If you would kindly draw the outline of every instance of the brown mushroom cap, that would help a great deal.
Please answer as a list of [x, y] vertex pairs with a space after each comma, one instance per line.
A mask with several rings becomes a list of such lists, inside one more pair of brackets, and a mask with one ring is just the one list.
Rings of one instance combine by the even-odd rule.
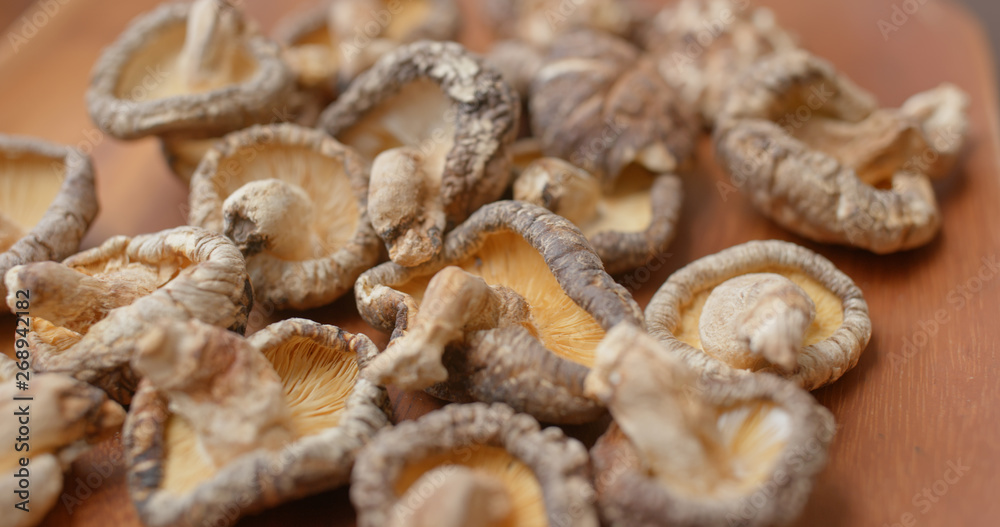
[[[358, 513], [358, 527], [379, 527], [389, 525], [415, 525], [405, 521], [435, 505], [436, 491], [442, 486], [421, 479], [421, 475], [429, 473], [440, 467], [439, 477], [447, 484], [447, 480], [463, 472], [459, 467], [468, 467], [474, 472], [502, 483], [511, 502], [510, 514], [505, 521], [494, 525], [540, 526], [564, 524], [580, 527], [595, 527], [599, 524], [592, 504], [593, 490], [589, 482], [587, 455], [581, 444], [554, 427], [541, 430], [538, 423], [529, 416], [516, 413], [507, 405], [474, 403], [449, 405], [413, 421], [406, 421], [377, 435], [372, 444], [360, 454], [352, 474], [351, 500]], [[427, 516], [436, 522], [428, 525], [459, 525], [444, 522], [453, 518], [434, 518], [435, 509]], [[485, 511], [471, 510], [470, 517], [485, 515]]]
[[789, 372], [759, 361], [752, 371], [765, 371], [781, 375], [808, 390], [812, 390], [835, 381], [856, 365], [871, 336], [871, 324], [866, 303], [860, 289], [828, 260], [809, 250], [791, 243], [772, 240], [749, 242], [700, 259], [675, 272], [659, 289], [646, 308], [646, 320], [650, 333], [691, 367], [709, 377], [730, 377], [744, 372], [703, 350], [699, 329], [699, 321], [706, 302], [715, 288], [732, 278], [753, 273], [773, 273], [781, 275], [798, 285], [810, 298], [815, 305], [816, 316], [806, 331], [803, 344], [796, 357], [797, 369]]
[[697, 108], [708, 126], [713, 123], [724, 102], [726, 93], [731, 83], [756, 60], [773, 52], [796, 49], [795, 40], [775, 22], [773, 13], [766, 8], [754, 7], [748, 1], [722, 0], [683, 0], [675, 5], [664, 8], [652, 18], [642, 37], [643, 44], [656, 59], [659, 73], [676, 91], [684, 102]]
[[244, 253], [257, 300], [272, 303], [277, 307], [302, 309], [328, 304], [351, 289], [358, 275], [378, 262], [381, 254], [381, 243], [371, 226], [367, 211], [368, 177], [366, 165], [352, 149], [344, 146], [323, 132], [290, 124], [253, 127], [227, 135], [206, 155], [192, 179], [190, 224], [228, 235]]
[[[280, 378], [295, 440], [277, 449], [256, 448], [217, 468], [196, 447], [196, 435], [183, 417], [168, 408], [168, 398], [147, 379], [141, 381], [123, 431], [126, 444], [130, 495], [144, 523], [151, 526], [210, 524], [237, 511], [242, 516], [347, 483], [356, 455], [378, 430], [389, 425], [388, 398], [384, 390], [368, 382], [358, 373], [378, 350], [367, 337], [344, 332], [338, 328], [300, 319], [290, 319], [268, 326], [242, 343], [246, 353], [262, 353]], [[252, 384], [239, 397], [254, 397]], [[237, 338], [222, 332], [216, 338]]]
[[692, 154], [699, 128], [697, 117], [682, 102], [675, 92], [659, 75], [649, 57], [626, 41], [607, 34], [582, 30], [559, 37], [549, 50], [545, 64], [537, 73], [531, 88], [530, 110], [532, 132], [540, 138], [545, 155], [563, 158], [597, 175], [606, 185], [614, 180], [629, 164], [636, 163], [656, 173], [672, 172], [679, 169]]
[[515, 39], [501, 40], [494, 44], [484, 59], [499, 71], [505, 80], [518, 94], [522, 101], [527, 101], [530, 97], [530, 86], [536, 75], [543, 65], [544, 61], [544, 53], [536, 47], [524, 41]]
[[918, 95], [899, 110], [877, 109], [874, 99], [841, 75], [828, 63], [803, 51], [774, 54], [753, 66], [741, 81], [735, 83], [720, 117], [714, 139], [719, 162], [758, 210], [791, 231], [816, 241], [851, 245], [882, 254], [913, 248], [928, 243], [940, 229], [941, 218], [928, 177], [939, 177], [951, 164], [962, 146], [967, 128], [965, 109], [968, 97], [949, 85]]
[[[99, 247], [75, 255], [62, 263], [44, 262], [15, 267], [5, 276], [8, 290], [28, 289], [32, 291], [32, 331], [28, 337], [36, 371], [61, 372], [103, 388], [118, 402], [128, 403], [137, 381], [128, 365], [139, 339], [151, 325], [167, 320], [186, 320], [193, 318], [242, 333], [252, 306], [252, 290], [242, 255], [230, 241], [221, 235], [193, 227], [181, 227], [156, 233], [129, 238], [122, 236], [113, 237]], [[7, 298], [8, 306], [14, 306], [15, 297], [10, 293]]]
[[[421, 41], [403, 46], [384, 56], [370, 69], [361, 74], [320, 117], [319, 127], [360, 152], [369, 161], [393, 152], [400, 146], [419, 162], [407, 169], [402, 163], [393, 163], [382, 171], [377, 163], [372, 170], [369, 207], [376, 230], [392, 252], [397, 240], [414, 229], [412, 225], [427, 221], [433, 225], [421, 227], [422, 232], [438, 240], [413, 260], [425, 261], [439, 244], [441, 233], [461, 222], [481, 206], [500, 197], [510, 182], [508, 147], [518, 131], [519, 99], [497, 72], [456, 43]], [[420, 200], [399, 210], [406, 200], [395, 193], [420, 196]], [[397, 217], [412, 212], [413, 217]], [[394, 167], [400, 174], [390, 174]]]
[[432, 261], [415, 268], [405, 268], [389, 261], [363, 273], [354, 287], [359, 311], [364, 319], [377, 328], [399, 337], [415, 326], [423, 296], [432, 277], [447, 266], [456, 266], [494, 286], [504, 286], [527, 304], [531, 319], [523, 324], [469, 332], [462, 341], [450, 344], [443, 358], [448, 371], [448, 381], [431, 389], [432, 393], [450, 400], [501, 401], [547, 422], [587, 422], [603, 413], [602, 407], [582, 394], [582, 382], [593, 359], [593, 352], [607, 329], [624, 320], [642, 325], [640, 310], [632, 297], [603, 270], [603, 265], [579, 230], [563, 218], [534, 205], [510, 200], [486, 205], [446, 237], [441, 253]]
[[[47, 260], [60, 260], [77, 252], [80, 242], [98, 211], [93, 169], [90, 158], [77, 150], [31, 138], [0, 134], [0, 212], [0, 282], [7, 271], [18, 265]], [[0, 283], [0, 297], [6, 298], [7, 290], [5, 284]]]
[[569, 3], [565, 0], [486, 0], [484, 4], [484, 12], [491, 26], [499, 37], [519, 40], [539, 49], [544, 49], [563, 34], [579, 29], [587, 29], [605, 32], [624, 37], [628, 36], [635, 22], [635, 15], [629, 6], [619, 0], [573, 0]]

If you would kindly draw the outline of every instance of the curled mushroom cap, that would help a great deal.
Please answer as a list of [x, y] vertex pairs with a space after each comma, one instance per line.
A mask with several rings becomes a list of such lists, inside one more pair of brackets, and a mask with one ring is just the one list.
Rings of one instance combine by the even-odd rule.
[[807, 393], [791, 383], [771, 375], [749, 376], [725, 381], [699, 380], [697, 373], [663, 350], [659, 343], [635, 327], [624, 324], [611, 330], [599, 349], [597, 362], [587, 382], [588, 391], [606, 403], [615, 421], [591, 451], [599, 506], [605, 523], [613, 527], [727, 525], [768, 526], [788, 523], [800, 513], [811, 491], [813, 478], [823, 467], [835, 429], [833, 416]]
[[[211, 142], [205, 140], [252, 124], [270, 121], [292, 111], [289, 106], [295, 91], [294, 76], [281, 59], [278, 46], [261, 35], [239, 10], [225, 0], [198, 0], [192, 3], [165, 4], [133, 21], [116, 42], [106, 49], [94, 67], [87, 95], [88, 108], [92, 119], [102, 131], [120, 139], [132, 139], [153, 135], [162, 137], [173, 166], [192, 170]], [[183, 177], [190, 177], [190, 171], [177, 173]]]
[[672, 172], [680, 168], [692, 154], [699, 127], [697, 117], [684, 105], [675, 92], [658, 74], [650, 58], [626, 41], [603, 33], [581, 30], [561, 37], [554, 42], [543, 66], [536, 75], [531, 88], [530, 110], [532, 132], [540, 138], [544, 154], [564, 159], [595, 174], [604, 182], [612, 182], [629, 164], [636, 163], [656, 173]]
[[537, 421], [502, 404], [451, 404], [413, 421], [407, 421], [380, 433], [359, 456], [351, 477], [351, 500], [358, 513], [358, 527], [497, 527], [511, 525], [530, 527], [565, 524], [583, 527], [596, 527], [598, 522], [593, 502], [586, 451], [580, 443], [553, 427], [541, 431]]
[[631, 164], [607, 189], [590, 173], [558, 158], [540, 157], [521, 170], [513, 185], [513, 199], [529, 202], [546, 208], [568, 219], [580, 228], [604, 263], [606, 271], [613, 274], [629, 271], [646, 264], [654, 258], [666, 252], [676, 234], [683, 198], [683, 190], [680, 178], [672, 174], [654, 174], [637, 165]]
[[828, 260], [805, 248], [786, 242], [772, 240], [750, 242], [698, 260], [677, 271], [661, 286], [646, 308], [646, 319], [650, 333], [692, 368], [710, 377], [729, 377], [747, 371], [765, 371], [783, 376], [809, 390], [831, 383], [856, 365], [871, 336], [871, 324], [866, 303], [860, 289]]
[[928, 243], [940, 229], [941, 219], [929, 178], [946, 175], [961, 148], [967, 131], [966, 96], [950, 84], [916, 95], [899, 109], [878, 109], [873, 98], [838, 73], [828, 63], [805, 52], [778, 53], [757, 63], [733, 86], [720, 117], [714, 140], [719, 162], [758, 210], [791, 231], [816, 241], [850, 245], [881, 254], [909, 249]]
[[[0, 134], [0, 212], [0, 282], [8, 270], [18, 265], [47, 260], [60, 260], [73, 254], [78, 250], [80, 242], [98, 211], [93, 168], [89, 157], [74, 149], [30, 138]], [[0, 283], [0, 295], [7, 297], [6, 285]]]
[[624, 320], [642, 325], [638, 306], [625, 289], [613, 281], [581, 233], [565, 219], [536, 206], [512, 201], [488, 204], [447, 236], [442, 251], [436, 259], [417, 268], [405, 268], [389, 261], [362, 274], [354, 288], [359, 310], [366, 321], [394, 337], [385, 351], [373, 362], [368, 372], [377, 382], [417, 389], [433, 386], [431, 392], [449, 400], [503, 402], [547, 422], [586, 422], [602, 414], [604, 408], [582, 395], [582, 382], [592, 362], [594, 349], [608, 328]]
[[[23, 479], [30, 480], [30, 492], [22, 488], [24, 495], [18, 496], [17, 480], [0, 498], [0, 503], [6, 510], [4, 526], [27, 527], [40, 523], [58, 500], [62, 491], [63, 471], [80, 455], [87, 451], [90, 445], [108, 437], [119, 428], [125, 417], [125, 411], [98, 389], [64, 375], [54, 374], [30, 375], [28, 391], [17, 390], [13, 377], [0, 388], [0, 412], [16, 423], [20, 415], [28, 415], [29, 421], [20, 421], [30, 427], [30, 434], [19, 430], [19, 424], [0, 426], [0, 437], [8, 446], [0, 457], [0, 471], [19, 480], [18, 472], [24, 467], [27, 476]], [[27, 512], [14, 511], [15, 504], [27, 501]], [[29, 460], [26, 466], [21, 462], [21, 458]]]
[[208, 525], [235, 510], [242, 516], [347, 483], [357, 453], [379, 429], [389, 425], [387, 394], [358, 374], [377, 349], [367, 337], [298, 318], [276, 323], [245, 339], [235, 334], [194, 320], [164, 324], [149, 332], [132, 362], [145, 376], [133, 401], [124, 428], [131, 497], [145, 525], [156, 526]]
[[287, 46], [282, 55], [297, 76], [300, 86], [315, 91], [328, 102], [336, 95], [341, 85], [345, 85], [358, 74], [372, 66], [380, 57], [401, 45], [421, 40], [449, 41], [454, 39], [458, 32], [460, 17], [455, 0], [334, 0], [311, 9], [291, 16], [280, 22], [276, 40]]
[[252, 290], [243, 258], [238, 249], [225, 237], [196, 227], [181, 227], [152, 234], [129, 238], [122, 236], [113, 237], [99, 247], [77, 254], [61, 263], [43, 262], [14, 267], [6, 276], [7, 304], [13, 308], [17, 300], [15, 292], [22, 289], [31, 290], [32, 331], [28, 337], [36, 371], [62, 372], [105, 389], [116, 400], [127, 405], [137, 381], [128, 365], [139, 339], [153, 324], [167, 320], [195, 319], [243, 333], [252, 303]]
[[560, 36], [578, 29], [589, 29], [626, 37], [632, 29], [634, 15], [626, 4], [618, 0], [573, 0], [569, 2], [562, 0], [488, 0], [484, 2], [485, 13], [492, 27], [500, 37], [515, 39], [526, 43], [538, 49], [544, 49]]
[[271, 303], [277, 307], [302, 309], [330, 303], [352, 287], [358, 275], [378, 262], [381, 252], [381, 243], [371, 226], [367, 211], [368, 181], [366, 164], [352, 149], [345, 147], [323, 132], [290, 124], [253, 127], [227, 135], [206, 155], [192, 179], [190, 224], [225, 234], [236, 243], [245, 256], [257, 300]]
[[698, 108], [706, 124], [713, 124], [730, 85], [741, 73], [758, 59], [771, 53], [796, 49], [794, 39], [776, 23], [773, 13], [766, 8], [752, 7], [750, 2], [733, 0], [682, 0], [676, 5], [664, 8], [651, 20], [642, 38], [644, 45], [656, 59], [658, 71], [669, 84], [674, 87], [683, 102]]
[[365, 72], [320, 116], [320, 126], [345, 144], [353, 147], [373, 163], [369, 191], [369, 210], [374, 228], [386, 244], [391, 260], [410, 267], [428, 261], [441, 249], [443, 233], [464, 220], [479, 207], [500, 197], [510, 182], [508, 146], [516, 135], [520, 109], [517, 96], [498, 73], [456, 43], [422, 41], [401, 47], [381, 58], [375, 66]]

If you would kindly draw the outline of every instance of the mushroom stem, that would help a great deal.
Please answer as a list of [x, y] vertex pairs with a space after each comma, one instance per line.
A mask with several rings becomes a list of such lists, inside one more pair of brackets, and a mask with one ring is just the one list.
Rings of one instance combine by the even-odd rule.
[[557, 158], [542, 158], [531, 163], [521, 174], [514, 183], [514, 199], [539, 205], [569, 220], [576, 225], [581, 226], [594, 217], [601, 195], [601, 189], [597, 180], [587, 171], [580, 169], [565, 161]]
[[385, 242], [391, 259], [403, 267], [413, 267], [428, 261], [440, 251], [446, 220], [436, 182], [431, 179], [424, 166], [425, 158], [418, 148], [411, 147], [398, 147], [381, 153], [373, 160], [369, 189], [368, 209], [373, 227]]
[[6, 251], [10, 247], [23, 237], [25, 233], [21, 226], [0, 212], [0, 252]]
[[269, 179], [249, 182], [237, 190], [226, 199], [223, 205], [225, 235], [234, 241], [243, 254], [248, 257], [266, 251], [284, 260], [307, 260], [319, 255], [322, 243], [312, 227], [314, 211], [311, 197], [299, 186], [276, 179]]
[[214, 79], [229, 77], [236, 63], [242, 34], [245, 28], [242, 12], [225, 0], [196, 0], [191, 6], [188, 17], [186, 37], [178, 61], [178, 70], [187, 86], [192, 89], [199, 89], [211, 84]]
[[400, 500], [400, 504], [417, 503], [421, 504], [414, 510], [407, 507], [399, 507], [387, 527], [500, 527], [509, 517], [512, 511], [511, 497], [502, 483], [495, 478], [460, 465], [446, 465], [428, 471], [415, 482]]
[[668, 354], [654, 339], [632, 324], [622, 323], [612, 328], [598, 346], [595, 365], [585, 382], [586, 393], [606, 405], [614, 418], [655, 475], [688, 482], [700, 493], [709, 493], [721, 481], [729, 478], [731, 474], [716, 422], [717, 411], [697, 396], [698, 377], [678, 359]]
[[461, 339], [468, 332], [508, 326], [525, 322], [530, 316], [529, 307], [525, 299], [512, 290], [502, 286], [490, 286], [481, 278], [453, 266], [442, 269], [429, 281], [414, 327], [407, 333], [391, 342], [384, 352], [371, 361], [368, 372], [377, 383], [395, 385], [405, 389], [423, 389], [448, 379], [448, 373], [441, 360], [447, 345]]
[[217, 467], [223, 466], [236, 457], [259, 448], [276, 449], [294, 439], [281, 380], [268, 360], [245, 340], [235, 333], [194, 320], [183, 323], [171, 323], [152, 328], [138, 343], [131, 365], [169, 399], [171, 410], [183, 418], [195, 431], [203, 450]]

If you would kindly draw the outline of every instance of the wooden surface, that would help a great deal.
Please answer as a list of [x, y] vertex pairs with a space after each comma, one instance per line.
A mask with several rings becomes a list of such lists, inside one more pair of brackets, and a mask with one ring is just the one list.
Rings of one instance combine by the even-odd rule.
[[[754, 212], [739, 194], [721, 195], [715, 184], [725, 180], [714, 165], [710, 144], [702, 142], [699, 170], [685, 176], [686, 201], [680, 236], [663, 266], [646, 278], [635, 294], [642, 306], [671, 272], [694, 259], [751, 239], [781, 238], [806, 245], [830, 258], [862, 287], [871, 309], [874, 335], [857, 368], [814, 395], [836, 415], [839, 431], [826, 467], [798, 525], [833, 526], [874, 525], [997, 525], [1000, 509], [996, 488], [1000, 488], [1000, 330], [1000, 267], [1000, 168], [995, 77], [987, 44], [978, 23], [958, 7], [943, 0], [929, 0], [884, 40], [878, 20], [891, 21], [893, 0], [765, 0], [758, 3], [773, 7], [781, 24], [799, 34], [803, 45], [828, 59], [888, 105], [897, 105], [911, 94], [949, 80], [971, 94], [971, 137], [960, 171], [935, 186], [945, 219], [943, 233], [929, 246], [902, 254], [880, 257], [853, 250], [812, 244], [785, 232]], [[125, 143], [102, 136], [89, 121], [82, 101], [92, 63], [132, 17], [154, 5], [153, 0], [63, 0], [57, 11], [42, 17], [37, 6], [27, 6], [24, 14], [46, 22], [15, 51], [9, 31], [0, 45], [0, 131], [40, 136], [94, 150], [102, 212], [84, 242], [88, 248], [115, 234], [132, 235], [184, 224], [185, 187], [168, 173], [154, 140]], [[117, 441], [109, 441], [76, 463], [64, 482], [67, 501], [56, 506], [44, 525], [102, 526], [139, 524], [124, 491], [124, 473]], [[259, 516], [240, 520], [239, 525], [276, 526], [353, 525], [347, 492], [342, 489], [280, 507]], [[298, 315], [372, 334], [380, 345], [386, 341], [357, 319], [351, 298], [327, 308]], [[244, 0], [249, 13], [268, 28], [293, 3]], [[463, 4], [471, 22], [464, 29], [463, 39], [479, 51], [490, 38], [467, 3]], [[396, 396], [397, 415], [411, 418], [437, 403], [425, 397]], [[0, 21], [15, 21], [9, 30], [21, 34], [23, 1], [3, 1]], [[0, 317], [2, 335], [12, 334], [11, 316]], [[293, 314], [266, 312], [257, 325]], [[593, 430], [573, 429], [570, 433], [592, 435]], [[114, 468], [108, 476], [103, 463]]]

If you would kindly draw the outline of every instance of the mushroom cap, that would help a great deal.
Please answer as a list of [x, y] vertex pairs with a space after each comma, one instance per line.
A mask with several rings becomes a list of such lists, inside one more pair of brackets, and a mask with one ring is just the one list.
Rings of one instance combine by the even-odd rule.
[[871, 324], [866, 303], [860, 290], [849, 277], [840, 271], [827, 259], [807, 249], [788, 242], [770, 240], [748, 242], [695, 261], [674, 273], [653, 296], [645, 311], [647, 325], [650, 333], [691, 367], [705, 376], [724, 378], [746, 375], [749, 371], [736, 369], [702, 350], [698, 330], [701, 311], [711, 291], [717, 286], [734, 277], [751, 273], [772, 272], [790, 279], [809, 294], [816, 306], [816, 317], [806, 333], [805, 345], [797, 356], [798, 370], [786, 373], [775, 367], [762, 367], [758, 372], [765, 371], [785, 377], [809, 391], [833, 382], [856, 365], [871, 336]]
[[418, 312], [424, 289], [432, 276], [445, 267], [453, 264], [484, 278], [487, 283], [507, 286], [525, 298], [532, 309], [534, 329], [514, 326], [477, 332], [470, 340], [449, 347], [444, 356], [450, 379], [429, 391], [449, 400], [503, 402], [547, 422], [574, 423], [590, 421], [602, 414], [604, 408], [583, 394], [582, 382], [589, 371], [587, 364], [606, 330], [625, 320], [643, 327], [641, 311], [629, 293], [604, 271], [602, 263], [580, 231], [565, 219], [534, 205], [513, 200], [488, 204], [446, 236], [441, 253], [430, 262], [408, 269], [389, 261], [363, 273], [354, 287], [359, 313], [372, 326], [398, 337], [412, 325], [410, 318]]
[[630, 163], [637, 163], [656, 173], [672, 172], [684, 165], [692, 154], [700, 127], [697, 117], [660, 76], [650, 58], [627, 41], [600, 32], [580, 30], [558, 38], [549, 49], [545, 64], [537, 73], [531, 87], [530, 113], [532, 132], [540, 138], [545, 155], [563, 158], [595, 174], [606, 184], [611, 183]]
[[[368, 192], [368, 168], [354, 150], [341, 144], [321, 131], [290, 124], [277, 124], [253, 127], [226, 135], [204, 158], [192, 180], [190, 198], [190, 223], [220, 233], [234, 227], [233, 218], [226, 220], [224, 203], [248, 183], [276, 178], [291, 187], [305, 191], [313, 210], [309, 223], [279, 236], [289, 238], [313, 234], [313, 254], [295, 258], [275, 254], [267, 249], [245, 247], [248, 241], [237, 236], [237, 244], [243, 247], [256, 299], [279, 307], [301, 309], [328, 304], [350, 290], [359, 274], [376, 264], [381, 256], [381, 242], [372, 229], [367, 210]], [[303, 216], [303, 210], [286, 210], [271, 201], [258, 200], [262, 216], [268, 206], [273, 206], [279, 228], [292, 228], [289, 216]], [[274, 240], [257, 240], [260, 245]]]
[[[348, 145], [353, 146], [370, 162], [380, 152], [354, 143], [347, 137], [357, 125], [366, 125], [366, 118], [380, 120], [392, 112], [392, 102], [404, 102], [408, 116], [406, 135], [418, 143], [409, 146], [434, 148], [449, 145], [440, 177], [440, 195], [449, 226], [457, 225], [482, 206], [499, 198], [510, 183], [508, 147], [517, 134], [520, 108], [518, 96], [504, 81], [499, 73], [457, 43], [420, 41], [403, 46], [384, 56], [371, 68], [359, 75], [339, 98], [321, 114], [318, 126]], [[423, 108], [405, 101], [405, 97], [415, 95], [406, 89], [427, 83], [438, 88], [434, 94], [444, 98], [450, 111], [432, 117], [445, 119], [443, 126], [432, 130], [420, 128]], [[388, 139], [393, 147], [406, 142], [407, 136]]]
[[[542, 496], [542, 503], [513, 501], [512, 525], [557, 525], [570, 517], [573, 526], [596, 527], [598, 522], [593, 506], [593, 489], [590, 484], [588, 460], [584, 446], [554, 427], [541, 430], [537, 421], [502, 404], [451, 404], [413, 421], [405, 421], [378, 434], [372, 443], [359, 456], [351, 477], [350, 498], [357, 512], [359, 527], [380, 527], [405, 514], [413, 504], [402, 500], [420, 474], [437, 466], [462, 465], [505, 481], [511, 495], [523, 495], [531, 492], [523, 478], [532, 478]], [[495, 463], [496, 471], [477, 467], [477, 461], [489, 461], [498, 458], [512, 458], [508, 463]]]
[[579, 29], [586, 29], [605, 32], [623, 37], [627, 37], [636, 21], [636, 14], [631, 7], [619, 0], [574, 0], [568, 3], [564, 0], [485, 0], [484, 5], [484, 13], [490, 25], [499, 37], [519, 40], [539, 49], [544, 49], [563, 34]]
[[176, 61], [184, 42], [190, 3], [168, 3], [136, 18], [112, 45], [106, 48], [93, 68], [91, 82], [87, 92], [87, 106], [92, 119], [101, 130], [119, 139], [134, 139], [150, 135], [179, 134], [195, 137], [211, 137], [274, 119], [277, 109], [288, 104], [295, 92], [295, 78], [280, 58], [279, 46], [249, 27], [241, 43], [240, 71], [242, 75], [230, 83], [195, 93], [170, 94], [162, 97], [148, 98], [152, 90], [145, 86], [166, 87], [177, 74], [174, 70]]
[[38, 305], [47, 291], [54, 295], [72, 293], [53, 290], [50, 266], [60, 265], [69, 269], [63, 272], [86, 275], [94, 282], [107, 283], [107, 290], [79, 295], [90, 318], [75, 321], [78, 331], [58, 326], [35, 315], [28, 338], [33, 354], [33, 368], [40, 372], [61, 372], [102, 388], [117, 401], [127, 404], [138, 382], [128, 364], [139, 339], [154, 324], [167, 320], [181, 321], [195, 318], [203, 322], [242, 333], [252, 306], [253, 292], [242, 255], [230, 241], [221, 235], [194, 227], [179, 227], [157, 233], [133, 237], [115, 236], [98, 247], [79, 253], [59, 264], [44, 262], [14, 268], [6, 277], [7, 288], [30, 288], [34, 293], [33, 304]]
[[[126, 449], [130, 496], [144, 524], [152, 526], [211, 524], [235, 510], [241, 515], [254, 513], [279, 504], [339, 486], [347, 482], [357, 454], [379, 429], [390, 425], [387, 393], [355, 373], [355, 383], [349, 391], [342, 390], [338, 397], [347, 399], [334, 405], [322, 399], [338, 387], [326, 384], [322, 390], [310, 386], [309, 381], [322, 382], [331, 367], [296, 367], [293, 359], [304, 357], [342, 362], [344, 356], [354, 358], [360, 370], [377, 352], [375, 345], [364, 335], [347, 333], [338, 328], [302, 319], [289, 319], [266, 327], [249, 338], [248, 342], [266, 356], [280, 376], [294, 420], [306, 421], [335, 406], [341, 408], [337, 424], [318, 427], [302, 426], [298, 439], [279, 450], [254, 450], [217, 469], [209, 469], [194, 448], [190, 430], [169, 409], [167, 399], [147, 380], [141, 381], [123, 430]], [[171, 448], [192, 459], [180, 461], [170, 461]], [[303, 407], [301, 415], [296, 416], [297, 407]]]
[[638, 451], [618, 425], [613, 423], [591, 450], [599, 506], [603, 522], [612, 527], [723, 525], [738, 519], [738, 525], [761, 526], [784, 524], [798, 517], [812, 489], [812, 480], [825, 464], [828, 448], [836, 431], [833, 416], [807, 393], [785, 380], [769, 375], [760, 375], [721, 380], [705, 380], [692, 390], [718, 409], [719, 432], [728, 450], [742, 462], [737, 469], [747, 480], [739, 492], [723, 496], [695, 496], [684, 489], [682, 480], [671, 486], [648, 471]]
[[[64, 259], [78, 251], [80, 242], [99, 210], [94, 179], [94, 172], [90, 158], [78, 150], [32, 138], [0, 134], [0, 176], [4, 190], [0, 197], [0, 297], [6, 298], [7, 290], [2, 278], [12, 267], [33, 262]], [[11, 239], [4, 235], [8, 222], [13, 231]], [[46, 200], [44, 205], [32, 201], [36, 199]]]
[[[714, 141], [719, 162], [758, 210], [786, 228], [815, 241], [850, 245], [881, 254], [914, 248], [929, 242], [940, 230], [941, 219], [929, 177], [937, 177], [950, 165], [963, 141], [967, 126], [964, 112], [965, 96], [953, 88], [943, 88], [915, 96], [916, 101], [898, 110], [878, 109], [874, 98], [837, 73], [830, 64], [803, 51], [776, 53], [752, 66], [730, 92], [718, 121]], [[940, 111], [931, 111], [927, 101], [935, 101]], [[928, 155], [937, 162], [928, 165], [922, 161]]]

